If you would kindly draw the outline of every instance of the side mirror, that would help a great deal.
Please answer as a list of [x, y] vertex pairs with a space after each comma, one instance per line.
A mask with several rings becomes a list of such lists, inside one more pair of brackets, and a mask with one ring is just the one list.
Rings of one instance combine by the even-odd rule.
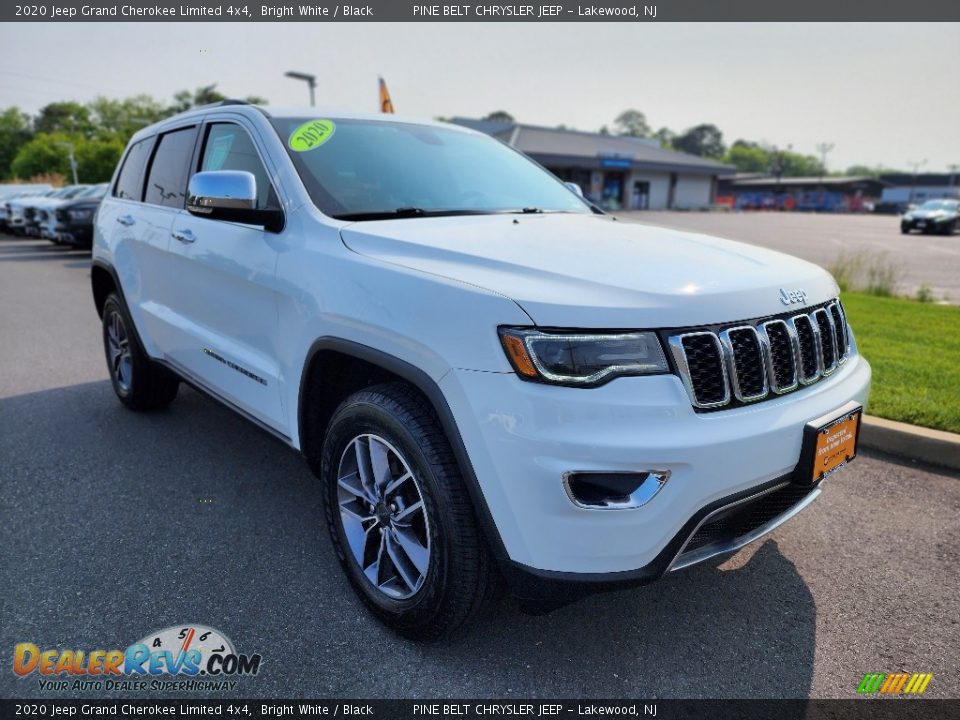
[[582, 189], [578, 183], [572, 182], [564, 182], [564, 185], [578, 196], [581, 198], [584, 198], [584, 194]]
[[211, 219], [262, 226], [268, 231], [279, 232], [285, 223], [282, 210], [257, 208], [257, 186], [254, 174], [244, 171], [221, 170], [200, 172], [192, 176], [188, 185], [186, 208], [191, 214]]

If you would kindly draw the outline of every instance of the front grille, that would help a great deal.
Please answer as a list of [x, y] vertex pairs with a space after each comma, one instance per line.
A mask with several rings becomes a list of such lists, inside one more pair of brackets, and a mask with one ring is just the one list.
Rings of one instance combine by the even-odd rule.
[[66, 210], [58, 209], [55, 211], [55, 215], [58, 222], [65, 223], [68, 219]]
[[803, 486], [791, 483], [755, 499], [718, 512], [696, 530], [682, 550], [684, 554], [716, 543], [733, 541], [750, 533], [776, 518], [784, 514], [804, 499], [814, 489], [808, 486]]
[[832, 373], [851, 353], [844, 311], [838, 299], [803, 314], [743, 323], [724, 328], [693, 330], [670, 336], [667, 341], [694, 407], [703, 410], [715, 410], [737, 403], [755, 402], [769, 397], [771, 393], [782, 394], [796, 390], [801, 384], [809, 385]]

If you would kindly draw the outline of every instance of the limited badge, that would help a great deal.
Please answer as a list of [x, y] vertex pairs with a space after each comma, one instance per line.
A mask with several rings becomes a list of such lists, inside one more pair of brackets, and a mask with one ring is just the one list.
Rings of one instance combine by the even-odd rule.
[[314, 149], [324, 144], [333, 136], [336, 126], [332, 120], [324, 119], [313, 119], [296, 128], [291, 134], [288, 141], [289, 148], [296, 152], [306, 152]]

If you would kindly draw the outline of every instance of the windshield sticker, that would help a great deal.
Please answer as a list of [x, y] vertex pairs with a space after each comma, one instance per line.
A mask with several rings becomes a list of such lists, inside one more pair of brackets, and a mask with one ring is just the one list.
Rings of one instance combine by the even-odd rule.
[[291, 150], [298, 152], [304, 152], [312, 150], [326, 143], [333, 135], [335, 131], [335, 122], [325, 119], [314, 119], [303, 124], [295, 129], [291, 134], [288, 141], [288, 145]]

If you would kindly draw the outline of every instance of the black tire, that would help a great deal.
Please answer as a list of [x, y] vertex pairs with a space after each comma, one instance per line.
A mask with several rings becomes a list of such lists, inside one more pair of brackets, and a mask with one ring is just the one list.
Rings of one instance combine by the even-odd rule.
[[[151, 360], [144, 351], [135, 330], [134, 325], [124, 304], [116, 293], [111, 293], [105, 301], [102, 316], [103, 338], [106, 361], [115, 393], [124, 405], [136, 411], [151, 411], [165, 408], [175, 399], [179, 385], [179, 378], [167, 369]], [[111, 346], [111, 334], [128, 353], [119, 359]], [[115, 330], [119, 328], [121, 332], [118, 338]]]
[[[476, 518], [459, 466], [432, 406], [417, 390], [403, 383], [389, 383], [358, 391], [346, 399], [333, 414], [324, 441], [321, 464], [325, 513], [336, 554], [358, 596], [381, 621], [403, 636], [421, 641], [448, 637], [481, 612], [499, 592], [499, 578]], [[341, 462], [354, 440], [365, 435], [379, 436], [399, 452], [414, 478], [425, 509], [429, 564], [418, 589], [411, 597], [398, 599], [387, 595], [366, 576], [349, 545], [340, 512], [341, 491], [337, 485]]]
[[910, 233], [909, 227], [901, 226], [901, 233], [906, 235]]

